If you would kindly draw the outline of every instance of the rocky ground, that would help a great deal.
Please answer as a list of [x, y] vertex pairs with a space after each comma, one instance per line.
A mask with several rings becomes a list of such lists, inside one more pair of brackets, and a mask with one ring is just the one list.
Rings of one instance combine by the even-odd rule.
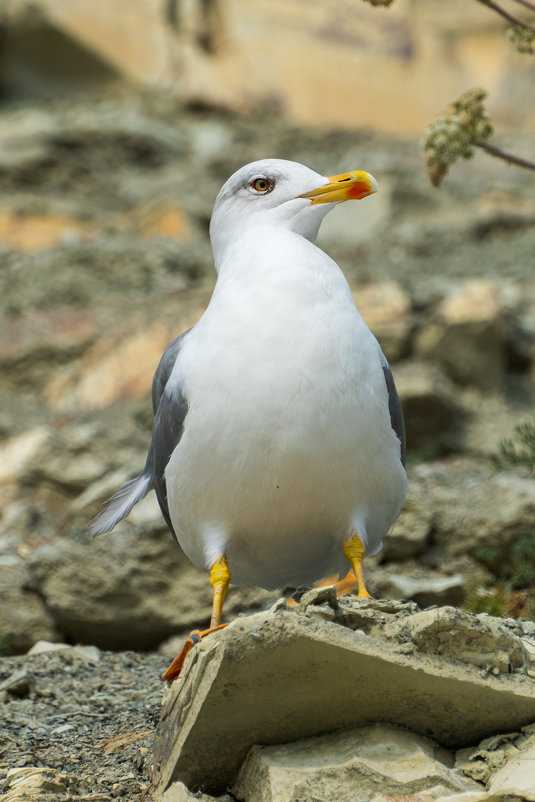
[[[369, 563], [370, 586], [377, 596], [411, 599], [421, 605], [466, 604], [473, 610], [532, 617], [531, 588], [535, 579], [535, 486], [522, 470], [493, 474], [489, 458], [516, 425], [532, 418], [535, 347], [535, 242], [531, 176], [481, 156], [455, 169], [439, 191], [429, 185], [418, 144], [362, 131], [314, 131], [290, 127], [276, 116], [240, 118], [213, 109], [180, 107], [174, 100], [118, 93], [105, 99], [4, 106], [0, 126], [0, 566], [1, 687], [6, 711], [0, 751], [0, 772], [16, 766], [47, 766], [79, 779], [63, 781], [70, 794], [133, 795], [147, 780], [146, 755], [159, 694], [157, 675], [185, 632], [207, 620], [211, 595], [206, 577], [192, 568], [165, 530], [153, 498], [148, 499], [110, 536], [91, 541], [86, 526], [119, 483], [141, 469], [150, 435], [149, 383], [160, 355], [172, 337], [195, 322], [207, 302], [214, 280], [206, 231], [212, 204], [221, 183], [242, 163], [269, 155], [297, 159], [326, 174], [362, 167], [377, 175], [382, 191], [361, 204], [342, 206], [326, 219], [320, 243], [343, 266], [363, 315], [377, 334], [391, 362], [406, 412], [411, 490], [406, 507], [382, 554]], [[269, 607], [279, 595], [247, 588], [231, 590], [225, 610], [229, 618]], [[71, 718], [62, 701], [68, 687], [80, 709], [99, 714], [73, 723], [85, 733], [68, 764], [58, 743], [69, 743]], [[67, 650], [20, 657], [39, 640], [129, 651], [88, 658]], [[102, 762], [101, 786], [89, 783], [92, 750], [103, 760], [107, 743], [124, 735], [134, 740], [120, 744], [125, 763]]]
[[165, 667], [165, 658], [137, 652], [102, 653], [95, 647], [64, 647], [57, 649], [41, 645], [29, 656], [4, 659], [0, 672], [0, 690], [2, 706], [2, 723], [0, 733], [0, 799], [7, 801], [23, 798], [24, 792], [45, 802], [63, 799], [89, 800], [136, 799], [150, 784], [154, 728], [159, 716], [162, 688], [158, 676]]

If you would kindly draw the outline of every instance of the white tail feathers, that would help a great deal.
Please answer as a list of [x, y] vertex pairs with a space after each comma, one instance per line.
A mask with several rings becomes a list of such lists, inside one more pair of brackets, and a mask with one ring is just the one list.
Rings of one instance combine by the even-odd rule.
[[93, 536], [97, 536], [111, 531], [117, 523], [128, 515], [136, 503], [142, 499], [152, 487], [151, 475], [143, 474], [128, 481], [120, 487], [118, 491], [113, 495], [106, 506], [96, 517], [91, 524], [91, 531]]

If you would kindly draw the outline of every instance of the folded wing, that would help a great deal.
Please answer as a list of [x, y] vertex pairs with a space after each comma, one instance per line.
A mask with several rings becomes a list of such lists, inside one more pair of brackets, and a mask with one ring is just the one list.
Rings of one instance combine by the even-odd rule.
[[191, 330], [190, 328], [171, 343], [162, 356], [154, 377], [152, 387], [152, 399], [154, 418], [152, 438], [144, 469], [141, 475], [126, 482], [111, 498], [103, 510], [96, 517], [91, 525], [92, 535], [97, 536], [111, 531], [117, 523], [128, 515], [136, 503], [142, 499], [151, 489], [155, 490], [162, 513], [171, 531], [174, 535], [169, 513], [165, 480], [165, 469], [172, 453], [178, 444], [181, 438], [188, 407], [181, 385], [169, 386], [169, 380], [182, 345]]

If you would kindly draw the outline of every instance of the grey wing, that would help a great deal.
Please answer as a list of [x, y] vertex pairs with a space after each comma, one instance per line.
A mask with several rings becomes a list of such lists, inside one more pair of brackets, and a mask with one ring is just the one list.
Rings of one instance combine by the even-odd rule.
[[136, 503], [142, 499], [151, 489], [155, 490], [162, 513], [172, 533], [176, 537], [172, 527], [169, 513], [165, 480], [165, 468], [182, 435], [188, 405], [180, 386], [166, 387], [185, 337], [191, 332], [191, 328], [177, 338], [164, 352], [154, 376], [152, 387], [152, 399], [154, 418], [152, 437], [144, 469], [141, 475], [128, 481], [114, 494], [105, 507], [94, 520], [91, 525], [92, 534], [96, 536], [111, 531], [117, 523], [128, 515]]
[[392, 428], [400, 441], [401, 462], [405, 467], [406, 455], [406, 444], [404, 418], [401, 403], [397, 391], [391, 369], [386, 359], [383, 354], [383, 369], [388, 395], [389, 410]]
[[173, 529], [169, 512], [165, 474], [165, 470], [172, 454], [181, 439], [184, 427], [184, 423], [188, 409], [188, 405], [181, 389], [176, 387], [171, 390], [165, 389], [161, 397], [153, 425], [152, 439], [146, 464], [151, 463], [152, 481], [162, 513], [175, 539], [176, 535]]
[[164, 391], [171, 374], [184, 339], [192, 329], [190, 328], [175, 339], [168, 347], [161, 358], [153, 379], [152, 386], [152, 398], [153, 414], [156, 415], [159, 404]]

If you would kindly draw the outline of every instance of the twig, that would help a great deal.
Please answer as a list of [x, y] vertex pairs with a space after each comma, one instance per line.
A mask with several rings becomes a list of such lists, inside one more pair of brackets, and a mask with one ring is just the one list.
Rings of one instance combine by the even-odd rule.
[[533, 11], [535, 11], [535, 4], [533, 3], [529, 0], [515, 0], [515, 2], [519, 3]]
[[535, 163], [531, 161], [515, 156], [504, 151], [497, 147], [482, 140], [474, 140], [471, 144], [486, 151], [490, 154], [496, 157], [506, 161], [511, 164], [515, 164], [528, 169], [535, 170]]
[[153, 782], [152, 781], [139, 798], [137, 802], [142, 802], [144, 801], [151, 790], [153, 786]]
[[515, 16], [498, 5], [494, 0], [478, 0], [479, 2], [498, 13], [513, 25], [535, 32], [535, 26], [534, 26]]

